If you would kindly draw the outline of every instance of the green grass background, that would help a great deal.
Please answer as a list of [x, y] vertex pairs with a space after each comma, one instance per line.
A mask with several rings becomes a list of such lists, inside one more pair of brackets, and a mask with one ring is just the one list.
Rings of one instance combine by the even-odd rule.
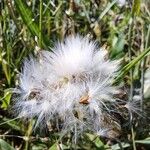
[[35, 121], [27, 121], [25, 122], [19, 119], [12, 119], [14, 118], [11, 112], [12, 99], [11, 88], [15, 87], [23, 60], [30, 54], [36, 55], [37, 51], [44, 49], [45, 50], [50, 50], [56, 40], [63, 40], [68, 35], [77, 33], [83, 35], [87, 35], [98, 42], [102, 46], [106, 46], [108, 50], [110, 59], [122, 59], [122, 65], [119, 72], [119, 75], [114, 82], [114, 84], [123, 84], [131, 89], [130, 91], [139, 86], [141, 93], [141, 104], [144, 108], [149, 106], [149, 99], [144, 99], [143, 91], [144, 83], [144, 72], [149, 68], [150, 62], [149, 55], [150, 47], [150, 2], [147, 0], [126, 0], [126, 4], [122, 6], [119, 5], [117, 0], [1, 0], [0, 3], [0, 149], [5, 150], [24, 149], [39, 150], [72, 149], [115, 149], [149, 149], [150, 139], [149, 123], [147, 117], [142, 123], [140, 117], [137, 118], [132, 127], [130, 126], [126, 133], [122, 131], [120, 139], [116, 139], [102, 138], [88, 133], [81, 137], [77, 144], [72, 143], [71, 135], [60, 140], [57, 134], [53, 133], [50, 134], [44, 131], [40, 132], [36, 132], [32, 131], [32, 126]]

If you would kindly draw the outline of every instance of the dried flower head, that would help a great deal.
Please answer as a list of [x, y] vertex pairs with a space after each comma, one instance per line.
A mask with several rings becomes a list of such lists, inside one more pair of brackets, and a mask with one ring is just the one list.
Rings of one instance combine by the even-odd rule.
[[37, 125], [45, 123], [52, 128], [57, 128], [61, 133], [65, 134], [69, 132], [75, 132], [75, 136], [80, 134], [84, 131], [88, 131], [100, 134], [100, 131], [107, 131], [107, 126], [109, 130], [112, 126], [107, 122], [105, 121], [106, 116], [110, 116], [110, 112], [114, 111], [114, 107], [117, 103], [114, 95], [117, 91], [116, 87], [112, 86], [112, 82], [117, 73], [119, 61], [112, 61], [107, 58], [107, 51], [103, 48], [99, 49], [96, 43], [90, 40], [86, 37], [84, 38], [80, 36], [72, 36], [65, 39], [64, 42], [58, 42], [52, 50], [51, 52], [47, 51], [41, 51], [38, 58], [29, 57], [31, 58], [25, 60], [22, 71], [20, 77], [20, 82], [19, 86], [15, 90], [16, 95], [15, 102], [15, 109], [18, 113], [20, 117], [29, 118], [37, 118]]

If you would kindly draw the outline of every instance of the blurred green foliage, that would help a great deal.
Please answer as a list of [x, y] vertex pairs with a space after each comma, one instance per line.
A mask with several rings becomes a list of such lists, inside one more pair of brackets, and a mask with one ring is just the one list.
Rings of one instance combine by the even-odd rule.
[[[100, 46], [104, 46], [108, 50], [111, 59], [122, 59], [122, 65], [120, 69], [120, 74], [116, 81], [123, 83], [127, 86], [138, 80], [140, 82], [143, 74], [142, 74], [149, 66], [150, 61], [148, 56], [150, 41], [149, 35], [150, 29], [150, 2], [146, 0], [135, 0], [131, 1], [127, 0], [124, 5], [121, 6], [117, 0], [48, 0], [2, 0], [0, 3], [0, 139], [0, 149], [4, 150], [23, 149], [41, 150], [70, 149], [111, 149], [115, 150], [123, 148], [132, 149], [133, 144], [136, 144], [137, 149], [142, 147], [147, 149], [150, 142], [147, 124], [140, 126], [140, 121], [136, 120], [137, 121], [134, 125], [134, 129], [135, 137], [133, 138], [129, 128], [127, 133], [122, 133], [120, 140], [116, 139], [101, 138], [88, 133], [80, 138], [77, 144], [72, 143], [72, 140], [70, 136], [66, 137], [62, 140], [58, 139], [58, 135], [54, 133], [32, 132], [32, 126], [35, 121], [24, 122], [12, 116], [11, 111], [11, 100], [12, 96], [10, 88], [15, 87], [23, 59], [27, 57], [30, 53], [36, 55], [37, 51], [44, 49], [50, 50], [51, 47], [56, 40], [63, 40], [68, 35], [76, 33], [89, 36], [93, 39], [97, 40]], [[131, 74], [129, 73], [132, 69], [133, 75], [133, 79], [131, 79]], [[145, 65], [140, 65], [142, 61]], [[143, 85], [141, 82], [141, 88]]]

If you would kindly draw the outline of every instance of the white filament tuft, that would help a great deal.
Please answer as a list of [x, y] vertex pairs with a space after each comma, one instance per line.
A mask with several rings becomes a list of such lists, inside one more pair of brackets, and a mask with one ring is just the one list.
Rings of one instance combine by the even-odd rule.
[[104, 135], [107, 129], [102, 129], [101, 126], [103, 123], [102, 115], [109, 112], [112, 108], [110, 107], [116, 103], [116, 102], [113, 96], [116, 91], [116, 87], [112, 86], [112, 82], [117, 73], [119, 65], [119, 61], [114, 61], [108, 60], [106, 56], [108, 52], [103, 48], [99, 49], [96, 43], [92, 41], [86, 37], [82, 37], [77, 35], [66, 38], [64, 42], [60, 42], [55, 45], [51, 52], [45, 51], [40, 52], [39, 58], [35, 58], [31, 57], [25, 60], [22, 71], [20, 77], [20, 83], [18, 87], [14, 90], [16, 94], [15, 105], [15, 109], [19, 116], [27, 118], [37, 118], [37, 126], [43, 122], [51, 124], [56, 123], [57, 128], [64, 133], [71, 131], [71, 132], [76, 131], [75, 135], [79, 135], [84, 131], [89, 130], [96, 133]]

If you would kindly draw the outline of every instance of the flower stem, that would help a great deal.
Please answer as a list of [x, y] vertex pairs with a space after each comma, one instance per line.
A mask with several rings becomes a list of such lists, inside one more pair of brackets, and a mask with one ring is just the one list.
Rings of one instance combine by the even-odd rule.
[[28, 150], [29, 148], [29, 142], [30, 136], [32, 132], [32, 125], [33, 121], [32, 120], [29, 122], [28, 129], [25, 136], [26, 138], [25, 146], [25, 150]]

